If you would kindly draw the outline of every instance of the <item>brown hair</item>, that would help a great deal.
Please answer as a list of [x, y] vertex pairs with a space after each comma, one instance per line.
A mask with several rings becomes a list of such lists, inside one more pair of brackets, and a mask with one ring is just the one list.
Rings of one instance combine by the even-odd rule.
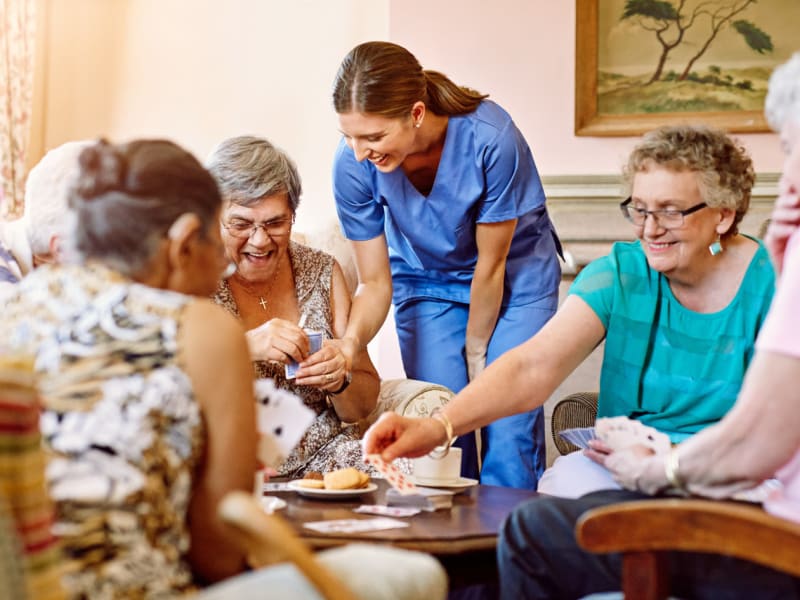
[[748, 210], [755, 177], [752, 161], [744, 149], [723, 131], [704, 126], [680, 125], [663, 127], [647, 133], [631, 153], [622, 174], [627, 196], [632, 187], [636, 173], [648, 171], [653, 164], [661, 166], [675, 172], [689, 171], [694, 172], [704, 201], [711, 207], [735, 209], [734, 223], [725, 235], [735, 235], [738, 231], [738, 225]]
[[359, 112], [394, 118], [409, 116], [414, 102], [421, 101], [435, 114], [442, 116], [458, 115], [473, 112], [487, 96], [469, 88], [457, 85], [442, 73], [423, 69], [413, 54], [399, 45], [387, 42], [374, 41], [361, 44], [352, 49], [343, 60], [336, 75], [333, 88], [333, 104], [337, 113]]
[[184, 213], [194, 213], [200, 220], [206, 233], [217, 226], [217, 215], [222, 202], [216, 183], [210, 174], [192, 155], [173, 143], [165, 140], [138, 140], [117, 146], [101, 140], [82, 151], [79, 157], [79, 173], [69, 196], [69, 204], [74, 216], [71, 235], [67, 236], [79, 260], [96, 259], [127, 275], [135, 275], [145, 268], [175, 220]]

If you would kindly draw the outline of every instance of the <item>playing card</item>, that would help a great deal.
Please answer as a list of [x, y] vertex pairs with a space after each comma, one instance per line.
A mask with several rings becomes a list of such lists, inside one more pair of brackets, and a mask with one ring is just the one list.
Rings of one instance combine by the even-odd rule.
[[269, 492], [282, 492], [291, 491], [291, 489], [288, 482], [265, 482], [262, 489], [264, 493]]
[[304, 433], [314, 420], [316, 416], [315, 412], [306, 406], [300, 398], [289, 391], [276, 388], [271, 379], [260, 379], [255, 382], [255, 394], [257, 402], [257, 420], [259, 435], [258, 458], [265, 466], [276, 467], [282, 463], [301, 439]]
[[405, 495], [418, 493], [418, 489], [394, 464], [385, 462], [379, 454], [370, 454], [364, 456], [364, 461], [372, 466], [381, 473], [388, 483], [401, 494]]
[[[323, 334], [322, 332], [310, 330], [304, 330], [308, 336], [310, 348], [309, 354], [313, 354], [322, 348]], [[296, 377], [296, 373], [299, 367], [299, 363], [292, 361], [285, 365], [285, 375], [286, 379], [293, 379]]]
[[559, 436], [576, 446], [582, 449], [588, 448], [588, 442], [591, 440], [596, 438], [594, 427], [586, 427], [582, 428], [573, 428], [564, 430], [559, 432]]
[[374, 531], [387, 529], [408, 527], [409, 523], [390, 518], [385, 517], [381, 518], [361, 519], [344, 519], [304, 523], [303, 527], [322, 533], [352, 533]]
[[647, 426], [638, 421], [624, 417], [612, 417], [610, 418], [601, 418], [596, 421], [595, 430], [596, 436], [610, 447], [614, 451], [637, 445], [645, 446], [657, 454], [667, 453], [672, 446], [668, 436], [652, 427]]
[[406, 517], [415, 515], [420, 513], [422, 509], [410, 507], [397, 507], [382, 505], [363, 505], [353, 510], [354, 512], [361, 513], [373, 514], [390, 517]]

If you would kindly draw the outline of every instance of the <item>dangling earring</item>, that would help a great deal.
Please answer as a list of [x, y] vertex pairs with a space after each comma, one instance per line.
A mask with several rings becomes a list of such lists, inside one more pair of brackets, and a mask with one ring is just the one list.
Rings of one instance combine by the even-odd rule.
[[724, 249], [721, 243], [720, 235], [718, 233], [717, 240], [708, 246], [709, 251], [712, 256], [716, 256], [722, 253]]

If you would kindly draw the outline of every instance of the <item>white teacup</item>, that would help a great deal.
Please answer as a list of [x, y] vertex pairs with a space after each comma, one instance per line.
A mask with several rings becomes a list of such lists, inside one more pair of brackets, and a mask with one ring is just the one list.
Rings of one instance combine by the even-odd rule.
[[461, 449], [456, 447], [451, 447], [447, 455], [441, 458], [434, 458], [429, 455], [414, 459], [412, 462], [412, 472], [416, 482], [422, 484], [436, 485], [455, 484], [460, 480], [462, 453]]

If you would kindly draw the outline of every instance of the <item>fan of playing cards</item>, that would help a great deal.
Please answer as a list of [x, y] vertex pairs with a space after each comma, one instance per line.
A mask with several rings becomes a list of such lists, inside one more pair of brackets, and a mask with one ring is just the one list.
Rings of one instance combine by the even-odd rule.
[[315, 418], [315, 413], [303, 403], [299, 397], [288, 391], [276, 388], [271, 379], [260, 379], [255, 382], [255, 396], [258, 404], [257, 419], [259, 435], [258, 457], [264, 466], [277, 467], [287, 458], [292, 450], [298, 443]]
[[652, 427], [647, 426], [636, 420], [623, 416], [619, 417], [601, 418], [596, 421], [594, 435], [615, 451], [638, 445], [648, 448], [656, 454], [668, 453], [671, 447], [671, 442], [668, 436]]

